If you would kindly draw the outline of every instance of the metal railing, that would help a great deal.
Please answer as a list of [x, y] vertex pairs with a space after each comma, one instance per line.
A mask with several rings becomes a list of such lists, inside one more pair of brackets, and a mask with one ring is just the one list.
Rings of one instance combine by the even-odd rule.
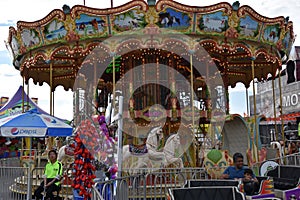
[[26, 175], [30, 174], [30, 172], [29, 168], [24, 167], [0, 166], [0, 178], [1, 182], [0, 191], [0, 200], [23, 200], [27, 199], [28, 200], [32, 198], [29, 194], [30, 178], [27, 177], [30, 177]]
[[4, 166], [13, 167], [20, 167], [20, 158], [18, 157], [14, 157], [10, 158], [4, 158], [0, 159], [0, 167], [6, 167]]
[[[295, 154], [290, 154], [288, 155], [275, 158], [271, 159], [268, 159], [268, 161], [273, 161], [278, 163], [279, 164], [284, 163], [284, 165], [295, 166], [299, 166], [300, 164], [300, 153], [293, 153]], [[251, 168], [255, 170], [253, 171], [259, 171], [259, 169], [263, 162], [266, 162], [264, 161], [262, 162], [258, 162], [252, 165]]]
[[[0, 179], [1, 183], [0, 190], [0, 200], [31, 200], [35, 190], [42, 182], [42, 176], [44, 172], [44, 168], [40, 167], [30, 169], [29, 167], [25, 166], [20, 167], [20, 158], [6, 158], [4, 159], [0, 159]], [[71, 176], [71, 169], [64, 169], [64, 175], [61, 184], [62, 186], [59, 192], [59, 196], [65, 199], [73, 199], [73, 196], [71, 184], [72, 183]]]
[[167, 198], [169, 188], [176, 188], [183, 187], [188, 179], [208, 179], [208, 176], [204, 168], [193, 168], [173, 169], [175, 168], [149, 169], [144, 168], [142, 169], [136, 169], [130, 172], [135, 175], [130, 175], [123, 177], [117, 178], [113, 180], [103, 181], [97, 181], [93, 187], [93, 200], [122, 200], [133, 199], [131, 200], [140, 199], [163, 199]]

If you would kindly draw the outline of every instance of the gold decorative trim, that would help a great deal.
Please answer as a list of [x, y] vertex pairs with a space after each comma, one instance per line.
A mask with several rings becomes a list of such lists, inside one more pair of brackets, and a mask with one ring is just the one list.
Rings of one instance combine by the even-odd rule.
[[237, 13], [239, 17], [242, 17], [248, 14], [255, 19], [266, 24], [277, 24], [279, 23], [282, 27], [283, 23], [284, 25], [285, 19], [283, 16], [272, 18], [266, 17], [262, 15], [261, 15], [251, 8], [250, 6], [244, 5], [239, 8]]
[[157, 2], [156, 6], [156, 10], [159, 11], [163, 10], [165, 6], [170, 6], [180, 10], [181, 11], [196, 13], [208, 13], [222, 9], [225, 9], [225, 11], [227, 14], [231, 14], [232, 10], [232, 6], [228, 3], [225, 2], [216, 4], [213, 5], [200, 7], [196, 6], [191, 6], [179, 3], [175, 1], [165, 0], [161, 0]]
[[148, 5], [145, 1], [141, 0], [135, 0], [114, 8], [100, 9], [93, 8], [79, 5], [75, 6], [71, 9], [71, 16], [74, 18], [78, 15], [82, 13], [88, 14], [99, 15], [111, 15], [124, 12], [129, 10], [133, 8], [138, 6], [141, 10], [146, 11], [149, 9]]
[[40, 20], [34, 22], [30, 22], [18, 21], [17, 23], [17, 27], [20, 31], [21, 30], [25, 28], [35, 28], [40, 26], [44, 26], [45, 25], [53, 19], [56, 18], [63, 21], [63, 19], [64, 21], [66, 16], [62, 10], [56, 9], [55, 9], [47, 15], [47, 16]]

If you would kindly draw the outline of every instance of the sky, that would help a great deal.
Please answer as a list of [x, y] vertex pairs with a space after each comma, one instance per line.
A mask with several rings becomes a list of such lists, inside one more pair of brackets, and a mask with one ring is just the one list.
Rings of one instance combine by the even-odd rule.
[[[78, 4], [83, 6], [83, 0], [1, 0], [0, 3], [0, 96], [12, 97], [22, 83], [20, 72], [13, 67], [12, 62], [12, 58], [5, 46], [4, 42], [8, 37], [9, 26], [16, 26], [16, 21], [25, 21], [32, 22], [43, 18], [54, 9], [61, 9], [65, 3], [71, 7]], [[248, 5], [260, 14], [268, 17], [289, 16], [290, 21], [293, 21], [295, 35], [300, 35], [300, 17], [299, 13], [300, 9], [300, 0], [265, 0], [261, 1], [253, 0], [240, 0], [240, 5]], [[55, 95], [55, 100], [54, 115], [58, 117], [70, 120], [73, 118], [73, 98], [71, 90], [66, 92], [61, 86], [56, 88]], [[242, 84], [238, 84], [234, 89], [230, 89], [230, 113], [234, 114], [235, 113], [241, 114], [246, 113], [246, 103], [245, 88]], [[29, 96], [38, 98], [40, 107], [48, 113], [50, 109], [49, 95], [50, 91], [49, 87], [45, 82], [43, 86], [34, 85], [30, 80], [29, 87]], [[86, 0], [86, 6], [98, 8], [110, 8], [110, 0]], [[194, 6], [206, 6], [221, 2], [216, 0], [196, 1], [188, 1], [188, 4]], [[118, 6], [128, 2], [125, 0], [114, 0], [114, 6]], [[299, 47], [300, 43], [300, 39], [296, 38], [294, 45]], [[186, 1], [178, 0], [176, 1], [187, 5]], [[226, 1], [231, 4], [235, 1]], [[250, 90], [248, 94], [252, 94]]]

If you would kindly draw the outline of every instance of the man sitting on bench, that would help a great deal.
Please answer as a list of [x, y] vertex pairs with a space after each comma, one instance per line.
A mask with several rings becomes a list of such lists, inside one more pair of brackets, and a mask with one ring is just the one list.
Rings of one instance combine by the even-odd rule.
[[50, 150], [48, 154], [49, 160], [50, 160], [46, 165], [43, 177], [45, 179], [44, 180], [39, 187], [35, 190], [34, 195], [36, 199], [36, 200], [44, 198], [43, 197], [42, 192], [46, 193], [46, 198], [44, 199], [49, 199], [53, 200], [54, 199], [53, 194], [54, 191], [59, 191], [61, 186], [60, 183], [61, 178], [63, 169], [62, 168], [62, 164], [58, 161], [57, 160], [57, 152], [54, 150]]
[[[244, 177], [245, 169], [248, 169], [244, 166], [243, 161], [243, 155], [240, 153], [235, 153], [233, 156], [234, 166], [230, 166], [227, 168], [225, 170], [221, 176], [220, 178], [223, 179], [240, 180], [242, 180]], [[256, 175], [252, 174], [253, 181], [258, 181], [255, 176]]]

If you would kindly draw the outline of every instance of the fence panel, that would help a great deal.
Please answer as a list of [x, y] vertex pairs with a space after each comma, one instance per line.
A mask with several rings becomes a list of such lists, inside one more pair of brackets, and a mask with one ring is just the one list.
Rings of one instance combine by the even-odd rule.
[[0, 178], [1, 182], [0, 191], [0, 200], [22, 200], [31, 199], [31, 195], [27, 195], [28, 191], [28, 183], [29, 179], [28, 178], [29, 168], [19, 167], [14, 167], [0, 166]]
[[204, 168], [188, 168], [180, 169], [165, 168], [161, 169], [138, 169], [130, 172], [134, 175], [118, 178], [114, 180], [104, 181], [100, 181], [96, 182], [93, 188], [93, 200], [125, 200], [154, 199], [152, 200], [160, 199], [164, 199], [167, 197], [169, 188], [175, 188], [182, 187], [188, 179], [207, 179], [208, 177], [206, 173]]

